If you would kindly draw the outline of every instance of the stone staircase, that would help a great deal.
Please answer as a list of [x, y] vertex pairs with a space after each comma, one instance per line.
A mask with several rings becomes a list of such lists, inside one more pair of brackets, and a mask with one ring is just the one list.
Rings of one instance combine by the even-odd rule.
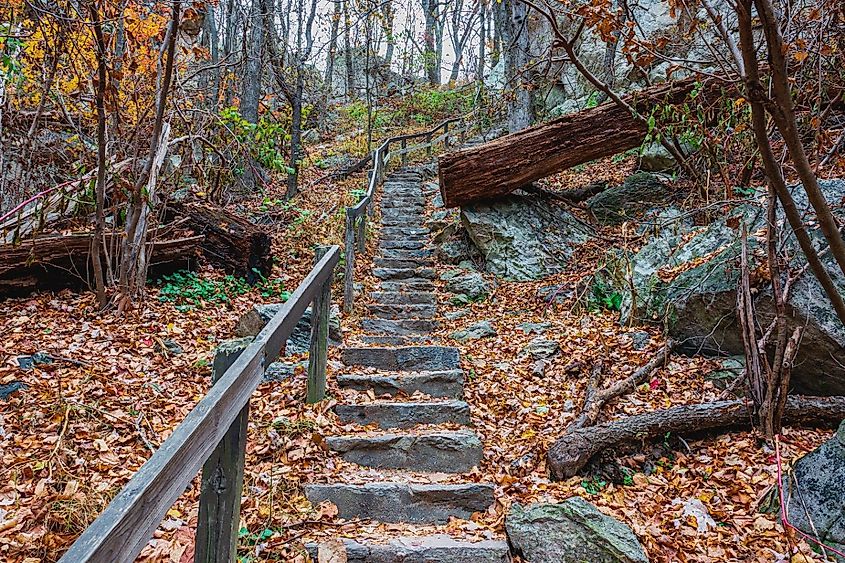
[[[424, 169], [405, 168], [391, 175], [385, 182], [381, 201], [382, 223], [379, 253], [374, 262], [373, 274], [381, 280], [379, 291], [373, 294], [368, 317], [363, 320], [363, 347], [347, 347], [341, 352], [345, 370], [336, 379], [338, 386], [355, 399], [336, 406], [335, 412], [343, 423], [367, 426], [360, 432], [325, 439], [329, 448], [346, 461], [360, 466], [362, 474], [343, 475], [343, 482], [305, 485], [305, 494], [312, 503], [333, 502], [341, 518], [424, 526], [428, 533], [376, 540], [344, 538], [348, 562], [402, 563], [471, 562], [509, 562], [508, 544], [502, 540], [469, 541], [446, 533], [445, 526], [451, 517], [469, 519], [473, 513], [487, 510], [494, 501], [494, 485], [463, 480], [456, 475], [469, 472], [482, 460], [483, 444], [471, 429], [470, 406], [462, 400], [465, 379], [457, 348], [422, 344], [438, 326], [435, 276], [428, 229], [424, 227], [426, 200], [434, 190], [424, 188]], [[430, 479], [426, 474], [454, 474], [456, 479]], [[316, 557], [317, 545], [309, 545], [312, 557]]]

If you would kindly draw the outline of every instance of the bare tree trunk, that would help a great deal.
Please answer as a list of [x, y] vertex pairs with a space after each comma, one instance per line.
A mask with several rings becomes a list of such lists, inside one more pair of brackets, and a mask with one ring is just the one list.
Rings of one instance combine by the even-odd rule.
[[156, 106], [156, 112], [147, 160], [143, 170], [133, 186], [127, 214], [126, 236], [122, 244], [120, 270], [120, 302], [117, 310], [122, 311], [141, 290], [145, 280], [139, 277], [140, 266], [146, 264], [146, 260], [139, 255], [145, 251], [147, 217], [153, 203], [143, 194], [143, 189], [148, 183], [161, 144], [167, 96], [171, 85], [173, 73], [181, 7], [181, 0], [173, 0], [171, 7], [172, 17], [165, 39], [167, 47], [165, 65], [162, 73]]
[[394, 54], [396, 42], [394, 34], [394, 25], [395, 11], [393, 5], [392, 0], [382, 0], [382, 27], [385, 34], [386, 45], [385, 62], [389, 70]]
[[461, 66], [463, 62], [464, 51], [473, 28], [474, 20], [477, 14], [478, 4], [474, 3], [468, 19], [464, 21], [463, 9], [464, 5], [463, 0], [456, 0], [453, 5], [452, 9], [451, 26], [450, 34], [453, 50], [455, 54], [455, 60], [450, 75], [450, 83], [455, 83], [458, 79]]
[[758, 14], [762, 21], [767, 43], [768, 60], [771, 71], [771, 85], [774, 98], [774, 104], [768, 104], [768, 111], [772, 116], [789, 150], [790, 156], [816, 214], [821, 230], [830, 247], [830, 251], [845, 275], [845, 242], [840, 232], [835, 218], [819, 186], [818, 181], [802, 144], [795, 117], [793, 100], [785, 57], [786, 51], [780, 31], [780, 25], [770, 0], [754, 0]]
[[[729, 429], [749, 426], [751, 416], [745, 399], [678, 406], [631, 416], [594, 426], [583, 427], [564, 434], [552, 443], [548, 451], [548, 463], [552, 477], [556, 479], [567, 479], [576, 475], [598, 454], [608, 448], [630, 450], [647, 441], [664, 436], [668, 433], [679, 434], [699, 433], [719, 429]], [[831, 397], [789, 396], [784, 407], [784, 421], [791, 425], [825, 426], [838, 424], [845, 415], [845, 397]]]
[[210, 4], [207, 8], [208, 12], [205, 19], [207, 41], [210, 55], [210, 65], [207, 73], [211, 74], [211, 102], [209, 105], [212, 111], [216, 114], [219, 108], [221, 79], [219, 44], [219, 36], [216, 21], [215, 6]]
[[312, 29], [317, 10], [317, 0], [311, 0], [310, 8], [306, 18], [304, 11], [304, 0], [297, 0], [297, 51], [294, 58], [295, 82], [291, 99], [292, 115], [291, 136], [290, 171], [288, 177], [288, 183], [286, 195], [288, 199], [296, 195], [298, 187], [298, 175], [302, 154], [301, 134], [302, 130], [302, 112], [306, 64], [311, 54], [313, 43]]
[[348, 100], [352, 100], [357, 98], [357, 94], [352, 55], [352, 41], [351, 37], [352, 29], [351, 19], [349, 11], [349, 0], [343, 0], [344, 28], [344, 51], [346, 71], [346, 95]]
[[439, 14], [439, 0], [422, 0], [422, 6], [425, 19], [424, 54], [424, 62], [427, 77], [430, 85], [435, 86], [440, 85], [440, 60], [438, 56], [438, 48], [443, 48], [436, 45], [438, 33], [437, 31]]
[[[225, 23], [223, 45], [223, 58], [227, 60], [234, 54], [235, 46], [235, 35], [236, 25], [239, 18], [240, 11], [236, 6], [236, 0], [227, 0], [225, 15]], [[231, 88], [227, 87], [224, 93], [224, 102], [225, 106], [231, 105], [232, 92]]]
[[502, 31], [504, 27], [504, 10], [501, 9], [501, 3], [496, 0], [491, 7], [491, 19], [493, 30], [493, 36], [491, 56], [491, 68], [498, 66], [500, 60], [502, 49]]
[[503, 12], [501, 19], [503, 25], [502, 32], [502, 38], [505, 61], [505, 79], [507, 87], [512, 92], [509, 97], [508, 128], [510, 133], [514, 133], [531, 125], [534, 119], [531, 96], [527, 79], [523, 74], [529, 61], [529, 45], [528, 26], [529, 6], [517, 0], [502, 0], [500, 8]]
[[480, 5], [479, 32], [479, 44], [477, 60], [476, 79], [479, 84], [483, 84], [485, 64], [485, 56], [487, 32], [486, 26], [487, 20], [487, 4], [486, 0], [481, 0]]
[[258, 108], [261, 95], [261, 58], [263, 38], [264, 37], [262, 7], [261, 0], [253, 0], [250, 15], [251, 30], [249, 44], [245, 46], [246, 64], [241, 89], [240, 114], [247, 121], [254, 124], [258, 123]]
[[93, 1], [89, 7], [93, 22], [93, 28], [97, 53], [97, 80], [95, 84], [96, 91], [98, 166], [95, 190], [96, 196], [94, 234], [91, 243], [90, 255], [93, 268], [97, 301], [100, 309], [106, 308], [107, 298], [105, 288], [105, 279], [101, 256], [105, 226], [105, 218], [104, 214], [107, 155], [105, 96], [105, 91], [107, 87], [107, 74], [106, 47], [99, 10]]
[[841, 322], [845, 325], [845, 302], [821, 260], [810, 238], [800, 213], [786, 185], [779, 161], [772, 150], [767, 131], [764, 102], [766, 91], [761, 83], [752, 26], [752, 0], [743, 0], [737, 7], [741, 48], [746, 74], [745, 79], [747, 94], [752, 110], [752, 123], [755, 136], [768, 181], [777, 193], [787, 219], [814, 275], [822, 286]]
[[329, 49], [327, 56], [327, 64], [324, 82], [328, 98], [333, 98], [333, 82], [338, 39], [339, 26], [342, 15], [342, 11], [341, 0], [335, 0], [333, 4], [333, 10], [330, 31]]

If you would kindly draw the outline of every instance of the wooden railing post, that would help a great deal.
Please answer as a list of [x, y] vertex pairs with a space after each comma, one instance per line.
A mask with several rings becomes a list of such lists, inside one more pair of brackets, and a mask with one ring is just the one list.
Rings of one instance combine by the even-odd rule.
[[363, 253], [365, 252], [366, 238], [366, 222], [368, 213], [362, 213], [357, 226], [357, 248], [358, 252]]
[[355, 249], [355, 218], [351, 208], [346, 208], [346, 219], [344, 243], [345, 260], [344, 277], [344, 311], [348, 313], [352, 311], [354, 298], [354, 271]]
[[449, 148], [450, 144], [449, 129], [449, 123], [448, 121], [444, 123], [444, 144], [445, 148]]
[[[325, 398], [326, 386], [326, 375], [328, 340], [330, 317], [332, 275], [324, 283], [312, 302], [312, 313], [311, 338], [310, 342], [307, 387], [306, 402], [310, 404], [321, 401]], [[323, 246], [316, 249], [315, 258], [316, 265], [320, 260], [330, 248]]]
[[[194, 563], [230, 563], [236, 561], [241, 499], [242, 494], [249, 408], [249, 402], [243, 408], [203, 467]], [[250, 343], [251, 337], [224, 342], [215, 353], [212, 377], [215, 383], [237, 359]]]
[[427, 150], [427, 157], [431, 157], [433, 152], [432, 141], [432, 137], [433, 139], [432, 133], [428, 133], [426, 137], [427, 147], [426, 152]]
[[403, 167], [407, 165], [408, 160], [408, 156], [407, 152], [404, 152], [407, 147], [407, 139], [402, 139], [401, 144], [402, 153], [401, 158], [401, 164]]

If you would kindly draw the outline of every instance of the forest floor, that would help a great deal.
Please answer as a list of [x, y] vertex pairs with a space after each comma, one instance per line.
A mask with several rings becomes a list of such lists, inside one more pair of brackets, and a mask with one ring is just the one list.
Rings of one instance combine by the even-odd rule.
[[[589, 367], [596, 358], [606, 359], [607, 382], [630, 374], [664, 344], [658, 327], [620, 327], [614, 312], [576, 307], [574, 297], [552, 306], [536, 296], [538, 287], [559, 284], [572, 287], [595, 271], [601, 253], [598, 245], [580, 251], [566, 272], [539, 282], [517, 283], [489, 280], [495, 289], [486, 301], [468, 305], [469, 314], [444, 327], [438, 336], [444, 344], [461, 347], [474, 426], [484, 443], [485, 460], [470, 478], [496, 482], [496, 504], [470, 521], [452, 521], [447, 529], [479, 537], [500, 536], [510, 504], [560, 500], [578, 494], [632, 526], [653, 561], [813, 561], [813, 553], [803, 544], [796, 549], [775, 516], [757, 513], [758, 501], [776, 483], [776, 458], [752, 432], [738, 432], [689, 441], [675, 448], [650, 447], [622, 461], [632, 469], [622, 484], [582, 478], [551, 482], [544, 457], [548, 447], [577, 413], [583, 399]], [[238, 317], [256, 303], [275, 300], [255, 289], [223, 303], [205, 303], [186, 309], [160, 300], [160, 288], [153, 286], [142, 306], [122, 318], [95, 312], [93, 295], [68, 291], [6, 301], [0, 325], [0, 385], [20, 382], [27, 387], [0, 401], [0, 559], [7, 561], [53, 561], [61, 554], [178, 424], [209, 388], [210, 363], [217, 343], [232, 336]], [[327, 480], [347, 468], [324, 449], [322, 437], [342, 430], [331, 409], [340, 392], [333, 384], [332, 368], [338, 368], [337, 350], [330, 351], [329, 400], [315, 406], [304, 405], [305, 377], [301, 369], [289, 380], [263, 383], [252, 398], [241, 531], [242, 553], [249, 561], [305, 561], [302, 542], [350, 534], [379, 536], [402, 531], [402, 526], [341, 521], [332, 506], [311, 506], [300, 492], [302, 483]], [[291, 291], [311, 267], [314, 245], [341, 243], [344, 207], [364, 184], [360, 176], [341, 182], [324, 181], [304, 190], [291, 205], [276, 209], [275, 276]], [[674, 355], [652, 380], [604, 410], [608, 419], [664, 407], [716, 399], [722, 392], [708, 376], [719, 366], [712, 360]], [[198, 491], [197, 481], [173, 506], [141, 558], [147, 561], [192, 562]], [[544, 336], [559, 341], [563, 353], [552, 359], [543, 376], [532, 375], [531, 361], [520, 352], [535, 335], [514, 328], [524, 322], [549, 323]], [[822, 443], [832, 432], [785, 428], [782, 453], [785, 465]], [[574, 188], [607, 174], [623, 176], [632, 169], [630, 162], [603, 162], [552, 181]], [[452, 341], [448, 334], [479, 320], [490, 320], [499, 336], [467, 343]], [[354, 338], [365, 299], [342, 322], [346, 340]], [[46, 351], [55, 360], [22, 370], [17, 357]], [[357, 278], [367, 288], [375, 286], [367, 258], [356, 264]], [[651, 337], [646, 349], [634, 350], [631, 334], [646, 331]], [[264, 207], [281, 184], [247, 207]], [[221, 273], [202, 269], [202, 278], [221, 279]], [[182, 351], [176, 355], [168, 347], [175, 343]], [[340, 284], [335, 284], [335, 302], [339, 302]]]

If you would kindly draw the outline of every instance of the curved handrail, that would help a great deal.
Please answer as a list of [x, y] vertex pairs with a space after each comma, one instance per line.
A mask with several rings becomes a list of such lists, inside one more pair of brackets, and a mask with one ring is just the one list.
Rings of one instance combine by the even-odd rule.
[[[364, 252], [366, 232], [366, 219], [373, 211], [372, 205], [378, 187], [383, 181], [389, 159], [395, 154], [401, 154], [403, 164], [407, 163], [407, 154], [413, 150], [427, 149], [430, 155], [435, 144], [441, 139], [448, 148], [451, 135], [459, 135], [463, 139], [468, 129], [468, 116], [449, 118], [431, 129], [422, 132], [398, 135], [386, 139], [373, 151], [366, 194], [355, 205], [346, 208], [346, 227], [344, 240], [345, 252], [344, 293], [344, 310], [348, 312], [352, 310], [354, 299], [354, 264], [356, 248], [360, 252]], [[426, 142], [407, 147], [408, 140], [426, 138]], [[401, 143], [401, 149], [391, 153], [390, 146], [395, 143]], [[435, 138], [435, 134], [443, 129], [443, 136]], [[461, 124], [450, 131], [450, 124]]]

